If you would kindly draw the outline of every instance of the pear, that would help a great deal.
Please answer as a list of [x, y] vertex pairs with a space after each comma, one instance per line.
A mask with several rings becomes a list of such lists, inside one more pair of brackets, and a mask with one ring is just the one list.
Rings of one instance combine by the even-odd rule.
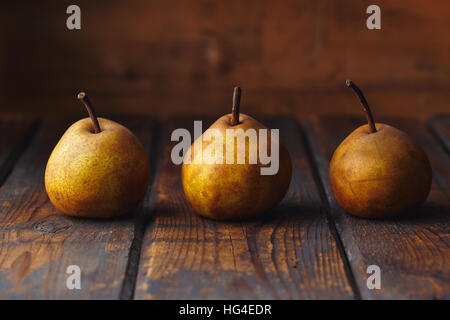
[[[182, 167], [182, 184], [186, 198], [195, 211], [207, 218], [222, 220], [252, 217], [265, 212], [278, 204], [286, 194], [291, 180], [292, 168], [289, 152], [282, 143], [277, 144], [279, 152], [279, 164], [278, 171], [274, 174], [262, 174], [261, 168], [267, 167], [260, 157], [260, 148], [265, 148], [272, 157], [271, 130], [248, 115], [239, 113], [241, 89], [237, 86], [234, 91], [232, 114], [223, 115], [207, 129], [191, 146], [185, 157]], [[258, 140], [245, 139], [245, 133], [250, 129], [254, 129]], [[214, 131], [221, 133], [224, 139], [203, 139]], [[230, 128], [235, 130], [237, 139], [226, 139], [226, 133]], [[217, 143], [217, 148], [222, 149], [222, 155], [218, 152], [207, 152], [211, 145]], [[260, 128], [267, 133], [267, 138], [260, 136]], [[196, 147], [199, 139], [202, 139], [202, 147]], [[245, 159], [245, 163], [239, 162], [238, 157]], [[257, 158], [250, 150], [257, 151]], [[241, 148], [239, 152], [238, 141], [241, 141]], [[192, 161], [187, 162], [186, 158]]]
[[127, 128], [111, 120], [96, 117], [95, 112], [88, 98], [83, 92], [77, 96], [85, 105], [91, 118], [81, 119], [68, 128], [52, 152], [47, 164], [45, 174], [45, 187], [50, 200], [56, 208], [68, 215], [80, 217], [103, 218], [114, 217], [127, 212], [135, 208], [144, 196], [148, 186], [149, 176], [149, 163], [146, 152], [137, 137]]
[[343, 141], [335, 151], [330, 164], [329, 173], [330, 184], [336, 199], [340, 206], [353, 215], [366, 218], [383, 218], [395, 216], [423, 203], [429, 194], [432, 178], [432, 170], [427, 156], [420, 146], [405, 133], [387, 124], [375, 123], [368, 104], [361, 90], [351, 81], [347, 80], [346, 85], [354, 90], [365, 110], [368, 123], [356, 129]]

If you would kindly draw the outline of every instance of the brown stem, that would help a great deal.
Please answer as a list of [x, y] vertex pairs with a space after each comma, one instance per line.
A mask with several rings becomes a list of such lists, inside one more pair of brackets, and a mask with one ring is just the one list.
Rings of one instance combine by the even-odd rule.
[[78, 93], [77, 97], [85, 106], [93, 123], [94, 127], [95, 133], [100, 133], [101, 131], [99, 123], [93, 107], [92, 104], [89, 99], [85, 93], [86, 92], [81, 92], [79, 93]]
[[231, 125], [233, 126], [238, 124], [239, 122], [239, 115], [240, 103], [241, 93], [241, 89], [240, 87], [236, 87], [234, 88], [233, 97], [233, 103], [232, 110]]
[[352, 88], [355, 93], [360, 101], [360, 102], [364, 109], [366, 114], [366, 118], [367, 120], [372, 133], [373, 133], [377, 132], [374, 120], [372, 115], [371, 110], [362, 92], [359, 87], [354, 84], [351, 80], [346, 80], [346, 86]]

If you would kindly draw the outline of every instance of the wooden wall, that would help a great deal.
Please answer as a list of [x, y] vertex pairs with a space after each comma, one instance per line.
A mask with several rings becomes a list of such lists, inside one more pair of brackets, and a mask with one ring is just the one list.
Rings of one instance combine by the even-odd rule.
[[[232, 88], [236, 83], [243, 87], [243, 109], [249, 112], [292, 113], [300, 117], [315, 113], [359, 112], [357, 102], [344, 86], [345, 78], [351, 78], [365, 89], [375, 113], [416, 115], [427, 116], [433, 113], [450, 111], [450, 0], [347, 1], [303, 0], [238, 0], [216, 1], [209, 0], [95, 1], [19, 1], [0, 4], [0, 20], [2, 48], [0, 55], [0, 103], [2, 110], [14, 111], [67, 113], [81, 111], [74, 97], [78, 90], [87, 90], [100, 113], [111, 111], [170, 115], [177, 113], [202, 112], [221, 115], [230, 109]], [[70, 32], [65, 26], [67, 5], [77, 3], [82, 9], [82, 30]], [[369, 30], [365, 27], [366, 9], [369, 4], [379, 4], [382, 11], [382, 30]]]

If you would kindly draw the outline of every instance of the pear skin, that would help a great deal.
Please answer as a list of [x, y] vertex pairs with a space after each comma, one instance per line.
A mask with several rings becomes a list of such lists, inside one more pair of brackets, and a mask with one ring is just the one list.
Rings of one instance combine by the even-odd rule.
[[371, 134], [368, 125], [363, 125], [350, 134], [335, 151], [331, 161], [329, 174], [331, 186], [337, 201], [347, 212], [360, 217], [371, 218], [389, 217], [404, 212], [408, 209], [422, 204], [426, 199], [430, 190], [432, 176], [430, 163], [424, 151], [405, 133], [391, 126], [376, 123], [377, 132]]
[[430, 191], [432, 179], [432, 171], [430, 163], [426, 154], [419, 145], [412, 140], [407, 134], [389, 125], [374, 122], [370, 108], [361, 90], [351, 80], [347, 80], [345, 85], [353, 89], [365, 111], [368, 124], [359, 127], [346, 137], [334, 152], [329, 169], [330, 184], [335, 197], [340, 206], [353, 215], [365, 218], [387, 218], [404, 213], [409, 209], [423, 203], [427, 198]]
[[[221, 220], [246, 218], [260, 214], [276, 206], [284, 197], [291, 181], [292, 167], [289, 153], [283, 144], [279, 142], [279, 171], [273, 175], [261, 175], [260, 169], [267, 166], [262, 165], [259, 158], [259, 144], [253, 145], [247, 140], [245, 151], [245, 164], [238, 164], [236, 160], [237, 154], [237, 140], [235, 139], [233, 144], [234, 150], [234, 164], [227, 164], [225, 159], [223, 164], [214, 163], [215, 153], [204, 152], [214, 139], [202, 142], [202, 151], [195, 147], [196, 143], [192, 144], [190, 149], [186, 156], [192, 159], [191, 164], [183, 163], [182, 170], [182, 184], [186, 198], [195, 211], [204, 217]], [[239, 123], [231, 126], [232, 114], [228, 114], [220, 118], [206, 131], [197, 139], [203, 139], [203, 136], [208, 134], [208, 130], [217, 130], [223, 134], [224, 160], [226, 156], [226, 129], [241, 129], [246, 130], [252, 128], [259, 132], [258, 129], [269, 129], [250, 116], [243, 114], [238, 115]], [[249, 151], [253, 146], [258, 152], [258, 159], [256, 164], [249, 164]], [[203, 152], [203, 161], [195, 163]], [[271, 149], [269, 142], [267, 146], [270, 155]], [[268, 130], [268, 141], [270, 141], [270, 130]]]
[[114, 217], [127, 212], [136, 207], [144, 196], [148, 186], [149, 172], [149, 164], [146, 152], [137, 137], [125, 127], [109, 119], [97, 118], [102, 132], [95, 133], [93, 122], [88, 117], [73, 124], [64, 134], [53, 151], [48, 161], [45, 173], [45, 186], [48, 196], [55, 207], [70, 216], [100, 218], [107, 218]]

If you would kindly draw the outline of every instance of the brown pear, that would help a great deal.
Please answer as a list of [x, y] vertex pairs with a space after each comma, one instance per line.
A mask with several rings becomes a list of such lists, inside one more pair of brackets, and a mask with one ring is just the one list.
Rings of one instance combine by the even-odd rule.
[[353, 88], [365, 109], [368, 123], [356, 129], [343, 141], [335, 151], [330, 164], [329, 173], [330, 183], [335, 197], [340, 206], [353, 215], [366, 218], [378, 218], [389, 217], [403, 213], [410, 208], [420, 205], [425, 201], [429, 193], [432, 179], [430, 163], [423, 149], [405, 133], [388, 125], [374, 122], [370, 109], [360, 89], [352, 82], [347, 79], [347, 86]]
[[146, 152], [139, 140], [129, 129], [111, 120], [96, 117], [94, 110], [87, 97], [84, 93], [80, 93], [78, 97], [86, 106], [91, 117], [79, 120], [69, 127], [60, 140], [53, 151], [47, 163], [45, 174], [45, 185], [47, 193], [54, 206], [67, 215], [80, 217], [103, 218], [114, 217], [125, 213], [135, 208], [144, 196], [147, 189], [149, 178], [149, 164]]
[[[214, 129], [223, 134], [223, 141], [218, 141], [223, 149], [224, 162], [220, 164], [216, 163], [217, 154], [206, 152], [212, 143], [217, 143], [212, 139], [208, 141], [203, 140], [201, 149], [196, 147], [195, 141], [186, 156], [192, 159], [191, 163], [184, 162], [182, 168], [182, 181], [184, 192], [188, 201], [195, 211], [208, 218], [224, 220], [231, 219], [245, 218], [258, 215], [274, 207], [283, 199], [289, 186], [291, 178], [291, 162], [289, 153], [280, 141], [279, 146], [279, 168], [277, 173], [272, 175], [261, 175], [261, 168], [267, 167], [260, 162], [259, 151], [262, 144], [248, 140], [240, 140], [245, 141], [245, 163], [237, 163], [238, 151], [237, 142], [248, 129], [253, 129], [258, 133], [260, 129], [267, 129], [267, 139], [263, 139], [258, 135], [258, 140], [265, 144], [269, 154], [272, 152], [270, 143], [271, 135], [270, 129], [246, 114], [239, 114], [240, 88], [235, 88], [233, 112], [221, 117], [197, 139], [202, 139]], [[226, 140], [226, 129], [233, 129], [238, 130], [238, 138], [231, 142]], [[250, 164], [250, 150], [256, 150], [258, 155], [256, 163]], [[230, 157], [229, 148], [234, 148], [234, 159], [233, 164], [228, 164], [225, 158]]]

